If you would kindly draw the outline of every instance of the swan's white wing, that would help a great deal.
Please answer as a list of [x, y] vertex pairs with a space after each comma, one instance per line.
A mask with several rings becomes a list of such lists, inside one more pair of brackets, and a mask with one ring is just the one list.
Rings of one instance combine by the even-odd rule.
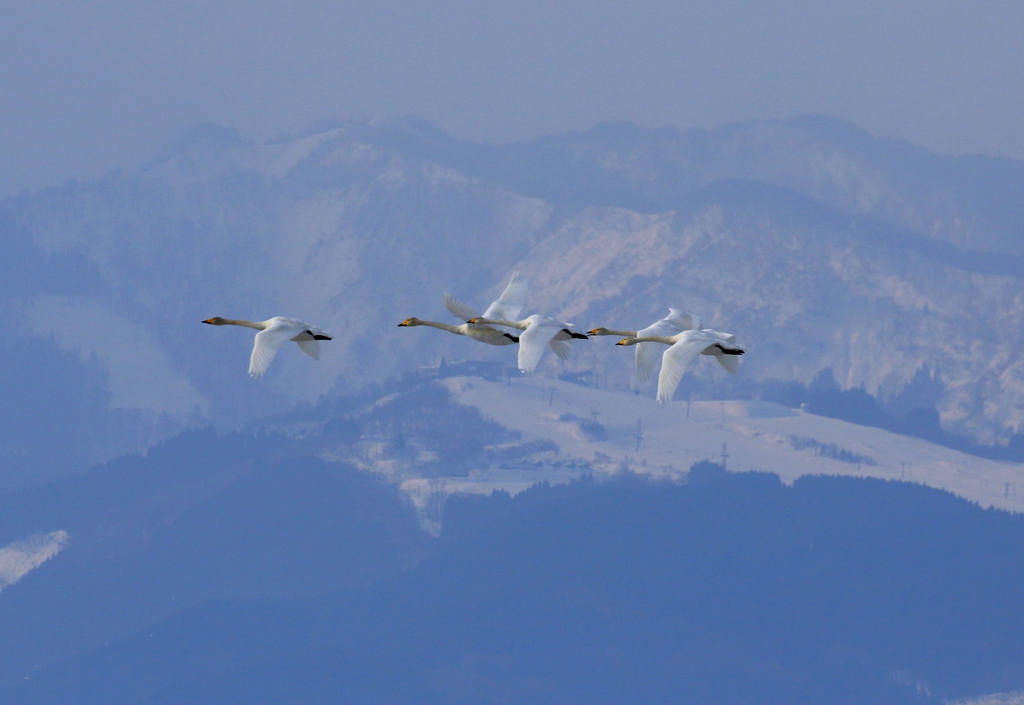
[[703, 329], [703, 332], [715, 337], [719, 342], [735, 343], [736, 337], [735, 335], [711, 329]]
[[301, 350], [314, 359], [319, 360], [320, 342], [317, 340], [311, 338], [307, 339], [301, 339], [295, 340]]
[[489, 319], [512, 320], [517, 319], [524, 304], [529, 282], [528, 278], [517, 271], [513, 271], [510, 281], [499, 298], [492, 303], [482, 316]]
[[659, 402], [663, 403], [671, 401], [688, 365], [707, 347], [709, 341], [704, 336], [684, 333], [680, 340], [665, 350], [662, 359], [662, 367], [660, 371], [657, 397]]
[[298, 345], [303, 352], [314, 359], [319, 360], [320, 344], [316, 336], [323, 336], [330, 340], [330, 337], [318, 328], [310, 326], [308, 329], [304, 330], [291, 339], [298, 344]]
[[[671, 307], [669, 315], [646, 328], [637, 332], [637, 337], [672, 337], [686, 330], [690, 330], [699, 325], [700, 319], [693, 314], [686, 313]], [[640, 343], [635, 346], [635, 369], [638, 380], [645, 381], [650, 377], [664, 351], [661, 343]]]
[[518, 359], [520, 370], [524, 373], [532, 373], [542, 358], [546, 347], [553, 339], [556, 334], [561, 330], [560, 326], [534, 320], [527, 327], [519, 336], [519, 346]]
[[647, 342], [635, 344], [635, 373], [638, 380], [643, 381], [649, 379], [659, 358], [659, 354], [665, 349], [663, 345], [658, 343]]
[[734, 375], [738, 373], [739, 359], [738, 355], [717, 354], [713, 356], [722, 366], [727, 372]]
[[557, 338], [552, 338], [549, 343], [549, 346], [552, 350], [560, 359], [565, 360], [569, 359], [571, 352], [571, 348], [569, 342], [566, 340], [561, 340]]
[[674, 308], [669, 308], [670, 313], [663, 321], [673, 324], [679, 328], [673, 335], [684, 330], [700, 329], [701, 323], [700, 317], [695, 314], [684, 312]]
[[[644, 381], [650, 377], [664, 349], [661, 343], [640, 343], [635, 346], [635, 370], [638, 380]], [[636, 337], [670, 337], [690, 329], [682, 324], [689, 325], [690, 319], [673, 318], [676, 313], [686, 317], [690, 314], [681, 314], [677, 309], [670, 309], [670, 315], [646, 328], [637, 332]]]
[[657, 336], [670, 337], [690, 329], [682, 327], [675, 322], [670, 321], [667, 319], [663, 319], [648, 327], [637, 332], [636, 337], [648, 337]]
[[259, 377], [263, 375], [278, 352], [284, 344], [290, 340], [299, 332], [294, 325], [275, 321], [270, 327], [256, 334], [250, 361], [249, 374], [253, 377]]
[[448, 311], [463, 323], [467, 322], [472, 319], [478, 317], [478, 314], [470, 307], [446, 292], [444, 295], [444, 304]]

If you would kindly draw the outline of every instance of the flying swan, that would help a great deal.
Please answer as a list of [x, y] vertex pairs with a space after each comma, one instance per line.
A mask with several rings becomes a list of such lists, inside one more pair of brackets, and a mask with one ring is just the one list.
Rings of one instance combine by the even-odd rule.
[[546, 344], [561, 359], [567, 359], [570, 354], [570, 348], [567, 341], [574, 339], [588, 339], [587, 335], [572, 331], [572, 325], [549, 317], [536, 314], [522, 320], [491, 319], [486, 317], [473, 318], [468, 323], [503, 326], [524, 331], [519, 336], [518, 364], [521, 372], [528, 374], [533, 372], [542, 358]]
[[263, 321], [251, 321], [226, 319], [219, 317], [213, 317], [202, 322], [211, 325], [236, 325], [255, 329], [261, 332], [256, 334], [248, 371], [250, 376], [257, 378], [263, 375], [279, 350], [290, 340], [296, 342], [301, 350], [312, 358], [319, 360], [320, 340], [331, 340], [332, 337], [316, 327], [296, 319], [283, 317], [276, 317]]
[[671, 346], [663, 352], [662, 366], [659, 376], [657, 398], [660, 403], [671, 401], [688, 365], [701, 354], [714, 356], [730, 374], [735, 374], [738, 367], [738, 356], [743, 355], [745, 350], [735, 343], [735, 336], [707, 329], [691, 329], [673, 336], [626, 337], [615, 344], [628, 346], [648, 342], [665, 344]]
[[[402, 327], [428, 326], [465, 336], [483, 343], [499, 346], [514, 344], [520, 342], [518, 337], [489, 326], [470, 323], [471, 319], [480, 317], [473, 309], [446, 292], [444, 298], [444, 306], [457, 318], [465, 322], [458, 326], [444, 323], [423, 320], [413, 317], [407, 319], [397, 326]], [[522, 308], [529, 282], [527, 278], [518, 271], [513, 271], [510, 281], [499, 298], [492, 303], [485, 312], [483, 318], [513, 319], [518, 316]]]
[[[644, 337], [651, 336], [670, 336], [692, 329], [700, 329], [701, 321], [699, 317], [694, 314], [684, 312], [671, 307], [669, 315], [646, 328], [638, 331], [623, 331], [599, 327], [587, 332], [592, 336]], [[656, 364], [660, 350], [657, 343], [645, 342], [636, 345], [635, 356], [635, 372], [637, 379], [643, 381], [649, 378]]]

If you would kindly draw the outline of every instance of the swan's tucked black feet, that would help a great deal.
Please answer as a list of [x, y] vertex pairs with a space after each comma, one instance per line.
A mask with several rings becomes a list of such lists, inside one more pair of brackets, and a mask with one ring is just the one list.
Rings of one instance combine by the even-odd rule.
[[321, 335], [315, 335], [313, 336], [315, 340], [331, 340], [333, 339], [329, 336]]
[[744, 351], [740, 349], [728, 349], [719, 344], [712, 346], [718, 348], [723, 354], [732, 355], [743, 355]]
[[512, 335], [508, 333], [504, 333], [503, 336], [511, 340], [516, 343], [519, 343], [519, 337], [515, 336]]

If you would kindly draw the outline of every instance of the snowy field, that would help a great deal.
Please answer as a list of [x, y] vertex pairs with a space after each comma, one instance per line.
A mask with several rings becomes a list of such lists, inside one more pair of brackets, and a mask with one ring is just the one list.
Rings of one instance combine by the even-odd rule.
[[675, 402], [661, 406], [652, 398], [539, 378], [523, 378], [493, 383], [479, 378], [454, 377], [441, 381], [461, 404], [478, 408], [486, 416], [522, 434], [522, 442], [550, 441], [559, 447], [540, 460], [517, 464], [512, 463], [473, 470], [468, 478], [410, 479], [403, 486], [415, 497], [426, 492], [488, 492], [499, 488], [515, 493], [539, 481], [562, 482], [586, 474], [611, 474], [625, 469], [661, 477], [681, 477], [693, 463], [705, 459], [726, 464], [730, 471], [764, 471], [776, 473], [787, 483], [807, 474], [846, 475], [910, 481], [949, 491], [983, 506], [1024, 512], [1024, 465], [983, 459], [917, 439], [758, 401], [713, 401]]

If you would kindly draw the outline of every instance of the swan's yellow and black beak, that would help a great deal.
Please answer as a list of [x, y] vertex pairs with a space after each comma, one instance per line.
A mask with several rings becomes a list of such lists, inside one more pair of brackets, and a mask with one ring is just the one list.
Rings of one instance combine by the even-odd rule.
[[600, 329], [594, 329], [589, 331], [588, 330], [588, 335], [594, 336], [598, 335], [598, 330]]
[[207, 319], [202, 321], [203, 323], [210, 324], [212, 325], [214, 322], [212, 318], [211, 319]]
[[626, 345], [628, 338], [624, 338], [616, 343], [616, 345]]
[[471, 319], [466, 323], [475, 324], [479, 319], [479, 317]]
[[406, 327], [410, 325], [411, 319], [408, 319], [404, 321], [400, 323], [399, 323], [397, 327]]

